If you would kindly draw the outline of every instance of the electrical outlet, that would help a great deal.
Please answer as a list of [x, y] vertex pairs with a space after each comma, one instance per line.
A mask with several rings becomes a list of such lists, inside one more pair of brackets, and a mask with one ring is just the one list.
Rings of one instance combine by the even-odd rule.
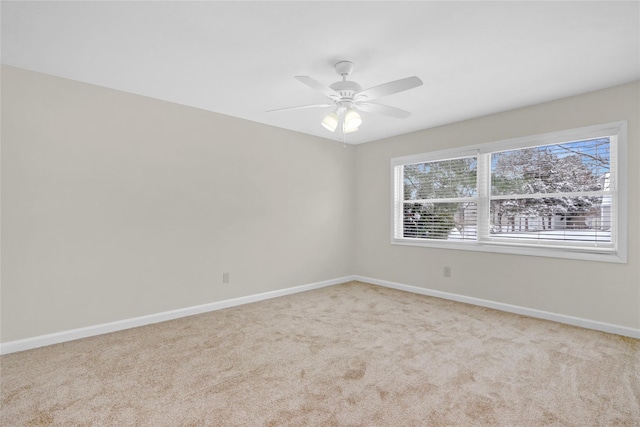
[[445, 266], [443, 272], [444, 277], [451, 277], [451, 268], [449, 266]]
[[230, 280], [229, 277], [229, 273], [224, 271], [222, 279], [223, 284], [228, 284]]

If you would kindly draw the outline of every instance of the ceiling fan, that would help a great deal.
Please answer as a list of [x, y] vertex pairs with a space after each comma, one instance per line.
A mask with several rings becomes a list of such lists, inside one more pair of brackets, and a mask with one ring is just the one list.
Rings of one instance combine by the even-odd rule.
[[320, 92], [330, 99], [330, 103], [305, 105], [271, 110], [266, 112], [283, 111], [319, 107], [329, 107], [336, 106], [335, 110], [326, 115], [320, 124], [333, 133], [340, 128], [344, 134], [357, 131], [362, 122], [361, 116], [358, 114], [358, 110], [370, 113], [397, 118], [407, 118], [412, 114], [408, 111], [382, 104], [371, 102], [373, 100], [417, 87], [423, 84], [420, 78], [413, 76], [389, 82], [363, 90], [357, 82], [347, 80], [347, 76], [351, 74], [355, 65], [349, 61], [340, 61], [335, 64], [336, 73], [342, 77], [342, 81], [337, 81], [328, 87], [308, 76], [295, 76], [296, 79], [315, 90]]

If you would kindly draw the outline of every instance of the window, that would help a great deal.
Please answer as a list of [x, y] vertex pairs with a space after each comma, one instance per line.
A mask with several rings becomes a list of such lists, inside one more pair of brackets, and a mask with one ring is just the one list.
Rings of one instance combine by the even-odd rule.
[[403, 214], [402, 237], [417, 239], [434, 239], [452, 241], [477, 240], [477, 156], [467, 156], [458, 158], [404, 165], [402, 170], [403, 192]]
[[626, 156], [626, 121], [608, 124], [451, 150], [392, 159], [393, 200], [392, 205], [392, 243], [445, 248], [475, 250], [615, 262], [626, 262], [626, 170], [622, 161]]

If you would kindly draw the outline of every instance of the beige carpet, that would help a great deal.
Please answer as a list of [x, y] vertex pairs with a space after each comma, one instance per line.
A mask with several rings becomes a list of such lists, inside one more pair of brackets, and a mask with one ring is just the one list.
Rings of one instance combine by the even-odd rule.
[[463, 426], [480, 425], [503, 426], [633, 426], [640, 426], [640, 341], [458, 303], [355, 282], [68, 343], [1, 356], [1, 426], [197, 426], [220, 425], [265, 426]]

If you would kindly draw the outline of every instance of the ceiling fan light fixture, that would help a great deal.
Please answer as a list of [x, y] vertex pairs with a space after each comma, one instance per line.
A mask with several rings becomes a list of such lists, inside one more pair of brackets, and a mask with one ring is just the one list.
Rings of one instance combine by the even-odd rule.
[[339, 119], [338, 114], [337, 116], [336, 112], [331, 112], [325, 116], [321, 123], [323, 127], [332, 132], [336, 132], [335, 131], [338, 125]]
[[351, 108], [346, 111], [344, 118], [344, 132], [352, 132], [357, 130], [362, 123], [362, 119], [356, 110]]

